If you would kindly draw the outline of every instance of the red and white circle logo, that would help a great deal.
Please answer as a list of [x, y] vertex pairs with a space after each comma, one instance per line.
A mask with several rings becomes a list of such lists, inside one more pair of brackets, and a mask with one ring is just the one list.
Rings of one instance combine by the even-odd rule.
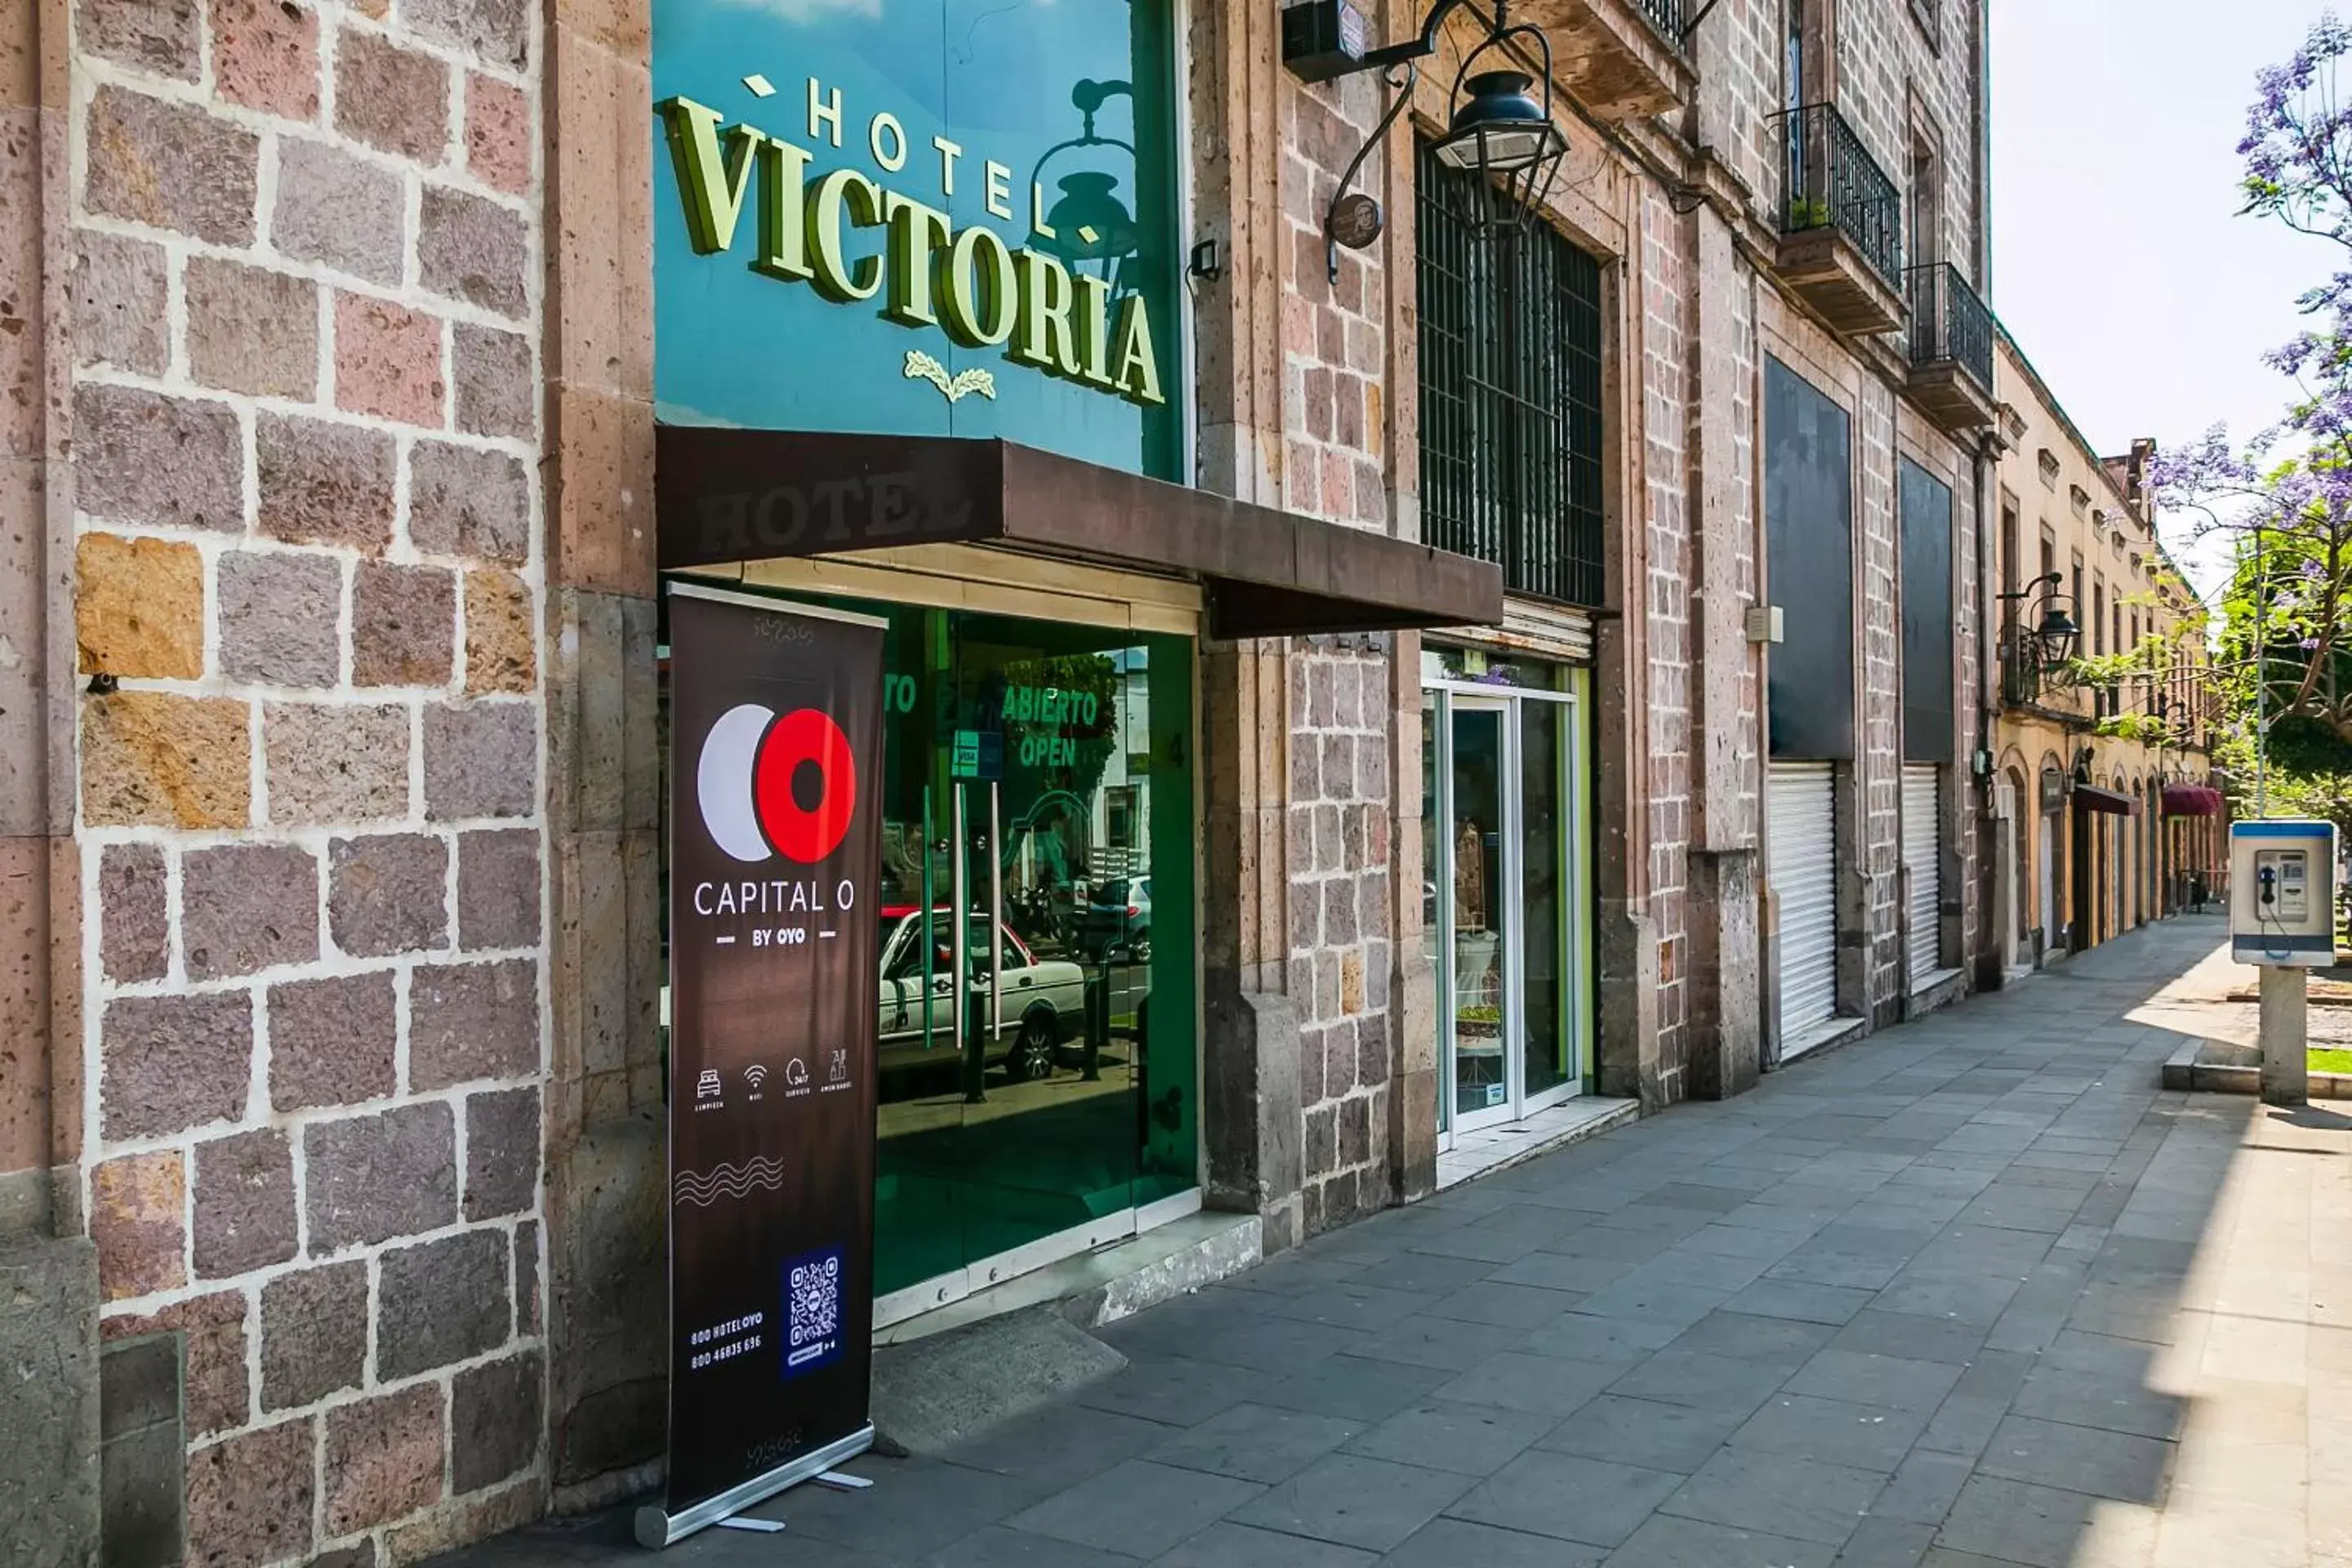
[[799, 709], [780, 718], [765, 707], [744, 703], [721, 715], [705, 738], [698, 768], [698, 801], [707, 832], [722, 851], [740, 862], [758, 863], [776, 854], [806, 865], [820, 862], [841, 844], [852, 821], [856, 784], [856, 767], [848, 738], [830, 716], [815, 709]]

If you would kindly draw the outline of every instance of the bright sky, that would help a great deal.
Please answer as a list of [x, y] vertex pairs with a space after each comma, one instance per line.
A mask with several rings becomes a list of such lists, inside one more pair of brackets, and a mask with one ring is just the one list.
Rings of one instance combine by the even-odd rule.
[[2291, 388], [2258, 357], [2300, 330], [2294, 298], [2345, 262], [2336, 247], [2236, 213], [2237, 153], [2257, 68], [2288, 57], [2326, 5], [2317, 0], [1990, 0], [1992, 102], [1992, 305], [2086, 437], [2104, 454], [2122, 453], [2138, 435], [2180, 443], [2221, 419], [2241, 437], [2275, 422]]

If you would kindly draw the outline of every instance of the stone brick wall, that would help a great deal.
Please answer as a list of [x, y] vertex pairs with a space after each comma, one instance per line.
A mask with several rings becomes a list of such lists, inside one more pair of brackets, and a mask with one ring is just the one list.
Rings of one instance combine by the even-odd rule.
[[1291, 767], [1286, 811], [1289, 875], [1289, 994], [1299, 1017], [1299, 1103], [1303, 1119], [1303, 1224], [1309, 1235], [1391, 1202], [1389, 1166], [1392, 939], [1388, 679], [1391, 638], [1316, 638], [1290, 660]]
[[[1390, 873], [1392, 812], [1390, 757], [1397, 721], [1389, 702], [1391, 637], [1341, 637], [1297, 640], [1287, 656], [1288, 789], [1283, 808], [1287, 841], [1287, 993], [1297, 1016], [1303, 1234], [1313, 1234], [1393, 1201], [1390, 1167], [1393, 916]], [[1400, 479], [1390, 459], [1390, 331], [1411, 324], [1391, 286], [1383, 246], [1339, 252], [1336, 281], [1331, 276], [1320, 225], [1341, 173], [1371, 132], [1387, 100], [1375, 79], [1362, 75], [1317, 89], [1285, 81], [1281, 150], [1282, 245], [1278, 257], [1282, 363], [1283, 503], [1288, 510], [1386, 531]], [[1382, 193], [1388, 157], [1377, 152], [1359, 175], [1359, 187]]]
[[1685, 452], [1694, 386], [1685, 330], [1698, 270], [1663, 189], [1644, 184], [1633, 255], [1627, 259], [1639, 279], [1641, 432], [1646, 592], [1636, 611], [1643, 617], [1647, 659], [1641, 710], [1648, 758], [1649, 889], [1658, 952], [1655, 1074], [1668, 1099], [1682, 1098], [1689, 1004], [1689, 854], [1693, 835], [1693, 721], [1695, 536]]
[[1867, 948], [1864, 957], [1867, 1010], [1872, 1016], [1903, 993], [1905, 953], [1900, 925], [1902, 911], [1900, 792], [1902, 710], [1900, 679], [1901, 608], [1898, 574], [1895, 395], [1883, 383], [1866, 375], [1861, 382], [1861, 407], [1854, 426], [1861, 477], [1854, 493], [1854, 537], [1860, 577], [1863, 628], [1856, 663], [1862, 684], [1862, 707], [1856, 730], [1862, 841], [1857, 868], [1863, 874]]
[[80, 0], [74, 13], [73, 426], [77, 462], [79, 833], [84, 853], [88, 1205], [110, 1342], [171, 1329], [184, 1334], [187, 1561], [276, 1563], [353, 1546], [401, 1562], [537, 1513], [543, 1499], [540, 1089], [549, 1007], [542, 860], [535, 13], [525, 0], [414, 0], [399, 7], [215, 0]]

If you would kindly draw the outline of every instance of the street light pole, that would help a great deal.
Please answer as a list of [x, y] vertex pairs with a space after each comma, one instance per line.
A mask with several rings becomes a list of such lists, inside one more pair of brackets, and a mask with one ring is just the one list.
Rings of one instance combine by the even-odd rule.
[[2266, 799], [2267, 708], [2266, 701], [2267, 601], [2263, 533], [2258, 522], [2254, 531], [2256, 561], [2254, 661], [2256, 679], [2255, 706], [2256, 736], [2255, 779], [2255, 817], [2267, 816]]

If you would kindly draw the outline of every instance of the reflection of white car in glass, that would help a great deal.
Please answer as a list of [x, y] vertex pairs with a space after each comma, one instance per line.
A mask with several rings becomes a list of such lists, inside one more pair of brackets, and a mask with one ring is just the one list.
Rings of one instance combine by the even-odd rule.
[[[952, 956], [943, 940], [950, 911], [936, 909], [929, 920], [915, 906], [891, 906], [882, 909], [879, 1062], [885, 1070], [954, 1059], [961, 1047]], [[987, 1047], [988, 1060], [1002, 1060], [1008, 1077], [1016, 1081], [1047, 1076], [1062, 1045], [1077, 1036], [1083, 1025], [1084, 979], [1078, 963], [1037, 958], [1011, 927], [999, 924], [1003, 943], [1001, 1011]], [[990, 960], [990, 921], [983, 911], [967, 912], [967, 960], [973, 990], [985, 1008]], [[929, 986], [926, 990], [925, 945], [930, 948]], [[930, 1025], [929, 1047], [925, 1046], [925, 1017]]]
[[1150, 954], [1151, 899], [1150, 876], [1112, 879], [1097, 884], [1080, 920], [1081, 946], [1106, 958], [1121, 948], [1133, 962], [1148, 963]]

